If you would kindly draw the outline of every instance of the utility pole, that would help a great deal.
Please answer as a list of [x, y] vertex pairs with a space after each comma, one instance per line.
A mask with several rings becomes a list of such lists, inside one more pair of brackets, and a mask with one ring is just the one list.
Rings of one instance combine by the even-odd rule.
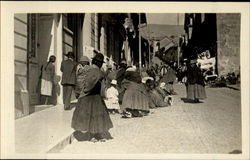
[[148, 49], [149, 53], [149, 57], [148, 61], [149, 59], [148, 64], [148, 69], [150, 66], [150, 54], [151, 56], [150, 51], [150, 38], [148, 41]]
[[141, 21], [141, 15], [139, 12], [139, 28], [138, 26], [139, 30], [139, 65], [140, 75], [141, 73], [141, 32], [140, 34], [141, 27], [140, 29]]

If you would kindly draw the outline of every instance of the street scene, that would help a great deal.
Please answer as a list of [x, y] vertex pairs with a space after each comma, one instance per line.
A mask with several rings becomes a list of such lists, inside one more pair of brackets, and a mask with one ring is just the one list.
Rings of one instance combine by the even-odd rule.
[[241, 14], [237, 13], [67, 13], [37, 14], [14, 14], [15, 92], [15, 152], [20, 153], [92, 154], [170, 154], [174, 153], [195, 154], [242, 154], [242, 139], [240, 42]]
[[207, 88], [207, 93], [208, 99], [202, 103], [196, 104], [186, 103], [181, 100], [185, 97], [185, 87], [180, 84], [176, 84], [176, 90], [179, 94], [174, 97], [174, 104], [170, 107], [164, 107], [150, 110], [150, 115], [143, 118], [127, 119], [123, 119], [118, 115], [110, 115], [115, 127], [110, 130], [113, 139], [109, 140], [104, 143], [101, 142], [93, 143], [87, 141], [75, 140], [57, 153], [78, 154], [108, 154], [141, 154], [145, 153], [152, 154], [177, 153], [187, 153], [200, 154], [204, 153], [227, 154], [239, 154], [241, 151], [241, 124], [240, 95], [240, 91], [238, 90], [226, 88]]

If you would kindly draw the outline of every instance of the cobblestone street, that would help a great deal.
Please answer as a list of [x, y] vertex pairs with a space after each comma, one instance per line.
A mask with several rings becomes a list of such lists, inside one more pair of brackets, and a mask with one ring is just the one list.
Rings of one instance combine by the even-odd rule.
[[134, 154], [147, 153], [195, 153], [215, 153], [226, 154], [233, 152], [241, 151], [241, 118], [240, 95], [240, 91], [227, 88], [206, 88], [208, 98], [202, 103], [195, 104], [189, 103], [185, 103], [185, 89], [184, 85], [178, 84], [175, 86], [175, 90], [179, 94], [174, 96], [174, 105], [170, 107], [152, 109], [150, 115], [142, 118], [136, 118], [124, 119], [120, 118], [120, 115], [111, 115], [114, 126], [110, 131], [113, 139], [103, 142], [94, 143], [86, 141], [79, 142], [75, 140], [69, 145], [59, 152], [63, 153], [96, 154], [96, 153], [105, 154], [123, 154], [130, 153]]

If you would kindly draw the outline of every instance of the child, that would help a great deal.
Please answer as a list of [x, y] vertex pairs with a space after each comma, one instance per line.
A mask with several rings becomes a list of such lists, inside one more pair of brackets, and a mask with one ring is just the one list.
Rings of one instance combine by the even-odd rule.
[[106, 96], [105, 103], [109, 112], [113, 114], [118, 113], [119, 113], [120, 108], [118, 100], [118, 90], [116, 89], [117, 83], [117, 81], [116, 80], [112, 80], [111, 82], [111, 86], [108, 88], [106, 92]]

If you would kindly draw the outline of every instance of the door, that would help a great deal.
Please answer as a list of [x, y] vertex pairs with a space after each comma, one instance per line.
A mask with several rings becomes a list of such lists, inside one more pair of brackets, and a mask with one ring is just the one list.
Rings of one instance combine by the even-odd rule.
[[63, 32], [63, 53], [66, 54], [70, 51], [73, 52], [73, 32], [66, 27], [64, 25]]
[[29, 97], [30, 105], [35, 105], [40, 103], [39, 84], [40, 69], [38, 61], [37, 49], [37, 45], [38, 33], [37, 34], [38, 28], [38, 15], [36, 14], [28, 14], [28, 58], [28, 85]]

